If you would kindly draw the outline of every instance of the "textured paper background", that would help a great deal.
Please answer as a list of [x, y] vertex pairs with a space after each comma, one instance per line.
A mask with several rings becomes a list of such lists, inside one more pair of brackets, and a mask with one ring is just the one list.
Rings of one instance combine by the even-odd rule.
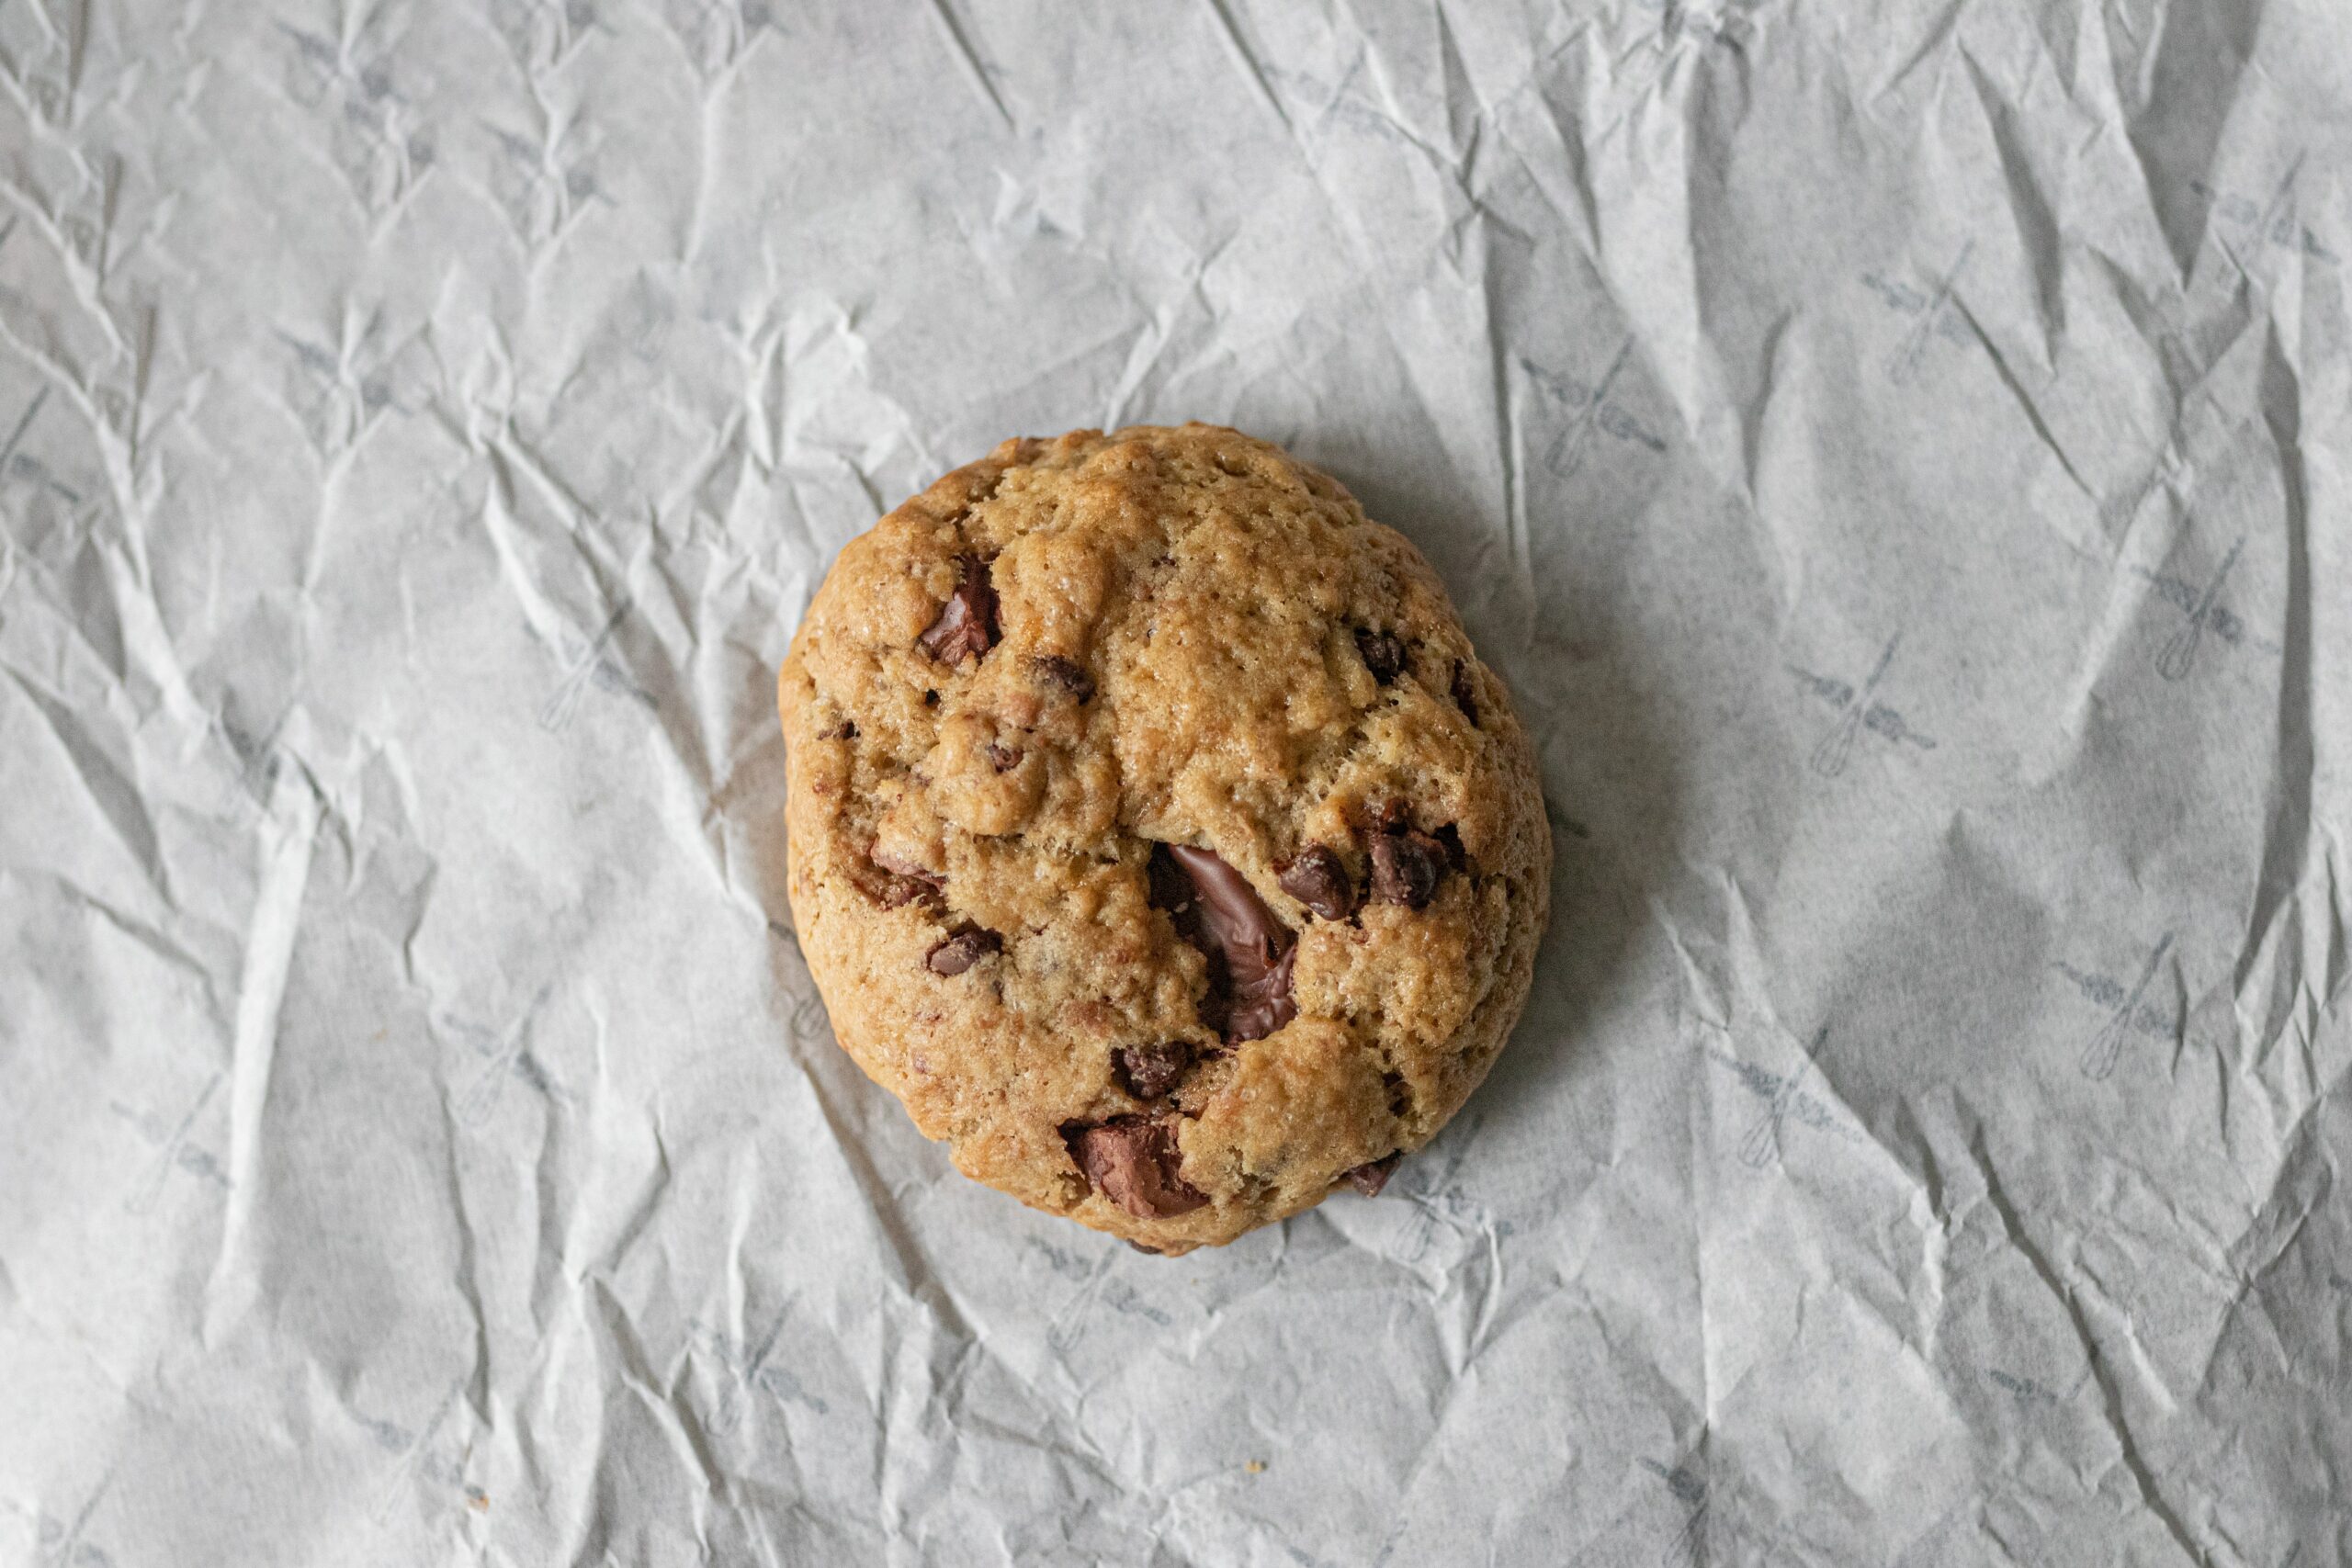
[[[6, 0], [0, 31], [0, 1562], [85, 1568], [335, 1563], [2317, 1564], [2352, 1561], [2347, 825], [2352, 13], [2314, 4], [1620, 5], [486, 0], [474, 4]], [[771, 670], [832, 552], [904, 494], [1010, 434], [1189, 417], [1238, 423], [1329, 468], [1430, 555], [1538, 736], [1559, 852], [1555, 920], [1527, 1022], [1484, 1091], [1377, 1202], [1351, 1197], [1221, 1252], [1155, 1261], [965, 1183], [834, 1048], [788, 929]]]

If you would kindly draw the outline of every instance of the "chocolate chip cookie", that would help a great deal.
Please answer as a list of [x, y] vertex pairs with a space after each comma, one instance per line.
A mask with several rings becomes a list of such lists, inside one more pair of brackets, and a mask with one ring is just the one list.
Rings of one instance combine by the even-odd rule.
[[1453, 1115], [1490, 1067], [1521, 1010], [1547, 911], [1551, 848], [1530, 746], [1499, 679], [1478, 660], [1431, 568], [1329, 477], [1237, 431], [1194, 424], [1011, 441], [909, 501], [845, 548], [808, 611], [779, 679], [788, 767], [789, 892], [799, 939], [842, 1044], [975, 1179], [1161, 1254], [1225, 1242], [1347, 1188], [1371, 1194]]

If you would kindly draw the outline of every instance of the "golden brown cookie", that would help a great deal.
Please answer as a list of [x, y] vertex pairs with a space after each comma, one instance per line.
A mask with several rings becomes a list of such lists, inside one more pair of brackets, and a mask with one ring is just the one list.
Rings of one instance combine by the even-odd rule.
[[1375, 1193], [1396, 1159], [1431, 1138], [1485, 1076], [1521, 1010], [1547, 910], [1551, 848], [1530, 745], [1498, 678], [1477, 660], [1442, 585], [1420, 555], [1327, 476], [1237, 431], [1192, 423], [1008, 442], [906, 502], [844, 549], [808, 610], [779, 678], [788, 767], [789, 891], [800, 942], [842, 1043], [967, 1174], [1038, 1207], [1170, 1255], [1225, 1241], [1317, 1202], [1343, 1183]]

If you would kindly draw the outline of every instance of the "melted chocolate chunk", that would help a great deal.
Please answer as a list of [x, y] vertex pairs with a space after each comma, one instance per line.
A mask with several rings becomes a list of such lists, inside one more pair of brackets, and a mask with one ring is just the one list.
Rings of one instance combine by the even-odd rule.
[[1002, 938], [997, 931], [970, 926], [955, 933], [934, 945], [927, 954], [926, 964], [932, 972], [945, 976], [960, 976], [983, 958], [1002, 949]]
[[935, 897], [945, 883], [945, 876], [912, 862], [903, 861], [880, 851], [868, 851], [868, 860], [882, 875], [878, 880], [860, 879], [861, 886], [884, 908], [896, 908], [919, 899]]
[[1138, 1100], [1155, 1100], [1173, 1090], [1196, 1059], [1196, 1048], [1189, 1043], [1179, 1041], [1158, 1044], [1114, 1048], [1112, 1057], [1114, 1077], [1127, 1093]]
[[995, 641], [998, 601], [990, 581], [988, 564], [975, 556], [959, 557], [960, 581], [935, 620], [918, 640], [930, 656], [950, 665], [983, 655]]
[[1043, 682], [1058, 689], [1081, 705], [1093, 695], [1094, 682], [1084, 668], [1073, 660], [1059, 656], [1047, 655], [1032, 658], [1028, 661], [1029, 668]]
[[1279, 886], [1321, 919], [1335, 920], [1345, 919], [1354, 908], [1354, 890], [1347, 870], [1335, 851], [1320, 844], [1310, 844], [1279, 870]]
[[1017, 750], [991, 741], [987, 744], [985, 750], [994, 771], [1001, 773], [1011, 771], [1022, 761], [1023, 753]]
[[1471, 678], [1469, 661], [1456, 660], [1451, 678], [1451, 694], [1456, 705], [1475, 727], [1479, 722], [1475, 683]]
[[1184, 1179], [1181, 1168], [1182, 1157], [1170, 1122], [1128, 1115], [1094, 1125], [1065, 1124], [1061, 1131], [1074, 1162], [1096, 1190], [1136, 1217], [1148, 1219], [1174, 1217], [1206, 1205], [1208, 1198]]
[[1361, 628], [1354, 634], [1360, 655], [1378, 683], [1385, 686], [1406, 669], [1407, 650], [1403, 640], [1393, 633]]
[[944, 874], [933, 871], [918, 863], [904, 860], [878, 850], [869, 851], [869, 858], [875, 865], [896, 877], [912, 879], [928, 884], [934, 888], [944, 887], [947, 880]]
[[1340, 1179], [1366, 1197], [1377, 1197], [1383, 1190], [1404, 1156], [1400, 1149], [1383, 1158], [1356, 1167], [1343, 1173]]
[[1377, 835], [1370, 844], [1373, 870], [1371, 897], [1376, 901], [1399, 904], [1417, 910], [1430, 903], [1448, 859], [1444, 845], [1436, 838], [1412, 829]]
[[1262, 1038], [1296, 1016], [1291, 992], [1292, 934], [1274, 918], [1246, 878], [1213, 852], [1182, 845], [1155, 845], [1150, 874], [1152, 904], [1170, 911], [1177, 931], [1208, 957], [1210, 989], [1200, 1009], [1204, 1022], [1218, 1029], [1227, 1043]]

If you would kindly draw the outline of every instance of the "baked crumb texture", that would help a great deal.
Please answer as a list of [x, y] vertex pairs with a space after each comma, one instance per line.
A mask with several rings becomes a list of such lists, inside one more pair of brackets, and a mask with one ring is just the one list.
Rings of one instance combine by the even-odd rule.
[[971, 1179], [1164, 1255], [1226, 1242], [1348, 1188], [1376, 1192], [1396, 1161], [1431, 1138], [1486, 1075], [1521, 1010], [1547, 909], [1551, 850], [1530, 744], [1500, 681], [1478, 660], [1430, 565], [1328, 476], [1231, 429], [1193, 424], [1009, 441], [900, 506], [845, 548], [810, 607], [779, 678], [788, 756], [789, 893], [799, 939], [842, 1044]]

